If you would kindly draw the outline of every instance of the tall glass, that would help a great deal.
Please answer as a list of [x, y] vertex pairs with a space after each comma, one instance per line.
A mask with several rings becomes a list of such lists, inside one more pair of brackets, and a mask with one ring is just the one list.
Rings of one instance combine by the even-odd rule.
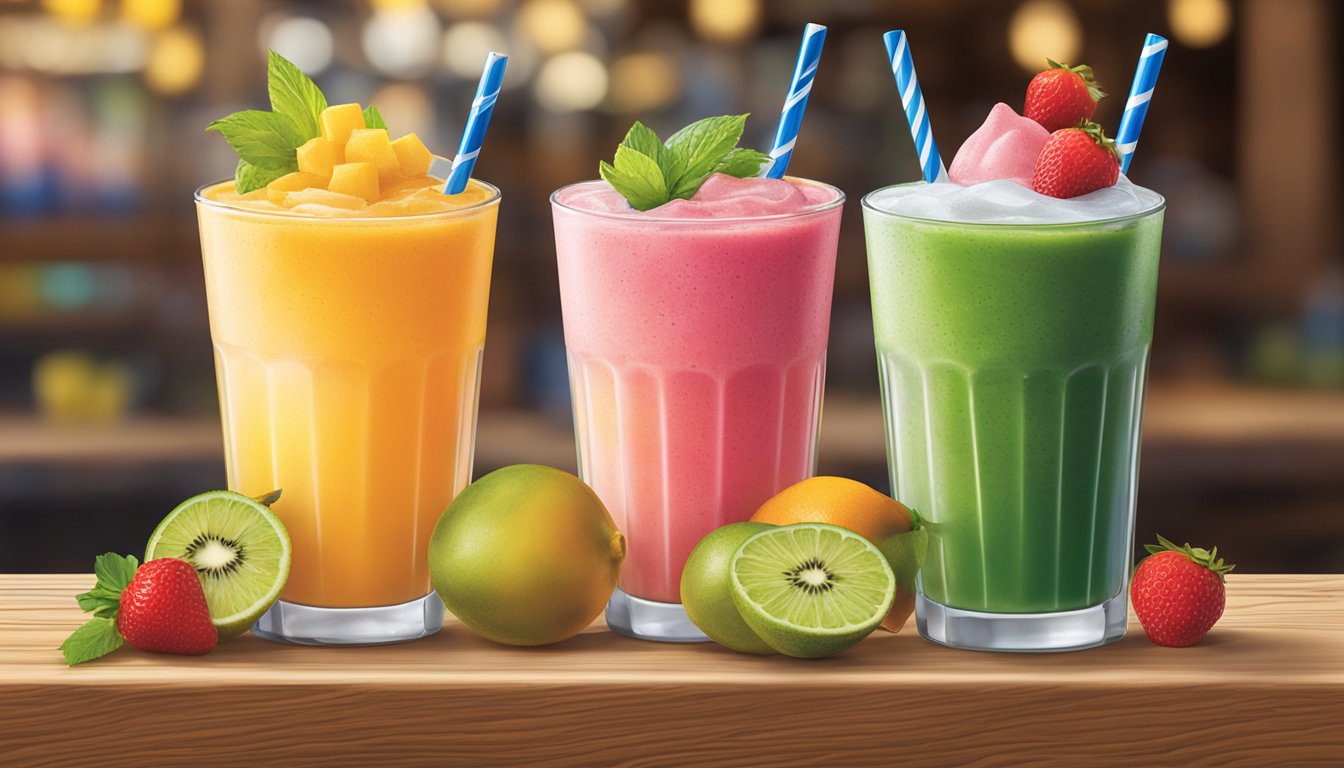
[[291, 573], [279, 601], [253, 628], [259, 636], [305, 644], [362, 644], [405, 641], [439, 631], [444, 608], [430, 588], [426, 559], [428, 538], [438, 517], [470, 479], [499, 191], [476, 181], [481, 202], [448, 213], [380, 218], [328, 218], [251, 210], [214, 201], [209, 187], [196, 195], [230, 488], [251, 495], [284, 489], [273, 509], [289, 530], [293, 548]]
[[599, 181], [560, 188], [552, 197], [564, 328], [568, 353], [580, 474], [605, 502], [626, 538], [628, 550], [617, 590], [607, 608], [608, 626], [625, 635], [675, 642], [705, 641], [680, 606], [679, 586], [683, 565], [698, 540], [719, 526], [748, 519], [772, 494], [814, 474], [842, 193], [830, 187], [827, 201], [794, 213], [713, 219], [671, 219], [599, 212], [572, 207], [572, 200]]
[[1127, 578], [1131, 560], [1141, 421], [1159, 262], [1163, 204], [1126, 218], [1065, 225], [970, 224], [909, 218], [873, 206], [874, 193], [863, 200], [876, 340], [885, 412], [889, 464], [894, 495], [923, 514], [931, 533], [929, 553], [917, 582], [917, 623], [923, 636], [945, 645], [984, 650], [1045, 651], [1092, 647], [1120, 638], [1125, 631]]

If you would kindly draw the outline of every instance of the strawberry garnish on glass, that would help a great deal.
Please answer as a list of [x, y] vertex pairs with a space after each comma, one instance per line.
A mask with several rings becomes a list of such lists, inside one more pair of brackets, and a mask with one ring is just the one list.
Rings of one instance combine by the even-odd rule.
[[1098, 101], [1106, 95], [1094, 80], [1092, 69], [1087, 65], [1071, 66], [1046, 59], [1050, 68], [1035, 75], [1029, 84], [1026, 93], [1023, 115], [1036, 121], [1051, 132], [1078, 125], [1080, 121], [1091, 119]]
[[1038, 193], [1057, 198], [1071, 198], [1114, 185], [1119, 177], [1119, 157], [1114, 143], [1097, 123], [1085, 121], [1074, 127], [1053, 132], [1038, 155], [1033, 173], [1031, 187]]
[[1150, 554], [1136, 569], [1131, 580], [1130, 597], [1135, 613], [1148, 636], [1155, 644], [1170, 647], [1187, 647], [1199, 642], [1222, 615], [1225, 605], [1225, 575], [1235, 568], [1220, 558], [1216, 547], [1211, 551], [1188, 545], [1178, 546], [1159, 535], [1157, 545], [1145, 545]]

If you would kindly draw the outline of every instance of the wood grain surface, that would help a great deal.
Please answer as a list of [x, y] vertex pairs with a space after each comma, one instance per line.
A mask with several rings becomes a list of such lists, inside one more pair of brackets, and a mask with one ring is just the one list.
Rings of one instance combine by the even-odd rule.
[[0, 575], [0, 765], [294, 765], [819, 766], [904, 765], [993, 766], [1344, 766], [1344, 576], [1230, 576], [1228, 613], [1203, 643], [1187, 650], [1152, 646], [1132, 620], [1130, 635], [1112, 646], [1072, 654], [1014, 655], [954, 651], [926, 643], [910, 628], [896, 636], [879, 634], [839, 657], [811, 662], [742, 656], [711, 645], [661, 645], [615, 636], [599, 623], [567, 643], [539, 649], [508, 648], [483, 641], [450, 618], [441, 635], [402, 646], [335, 649], [286, 646], [244, 636], [201, 658], [158, 657], [128, 648], [77, 669], [65, 668], [56, 646], [82, 619], [72, 595], [92, 584], [91, 575]]

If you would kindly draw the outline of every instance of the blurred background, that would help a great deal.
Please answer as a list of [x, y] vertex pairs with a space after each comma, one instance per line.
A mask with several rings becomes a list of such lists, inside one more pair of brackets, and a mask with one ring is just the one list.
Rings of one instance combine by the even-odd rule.
[[918, 166], [879, 35], [892, 27], [908, 29], [939, 144], [948, 159], [998, 100], [1020, 109], [1026, 82], [1047, 58], [1091, 64], [1109, 93], [1096, 117], [1113, 134], [1146, 31], [1172, 40], [1131, 176], [1169, 199], [1137, 512], [1139, 542], [1165, 536], [1220, 548], [1245, 571], [1344, 572], [1344, 266], [1339, 195], [1343, 4], [1325, 0], [770, 0], [0, 0], [0, 571], [86, 571], [97, 552], [139, 552], [152, 526], [181, 498], [226, 482], [192, 190], [231, 175], [236, 158], [207, 122], [241, 108], [265, 108], [265, 50], [272, 47], [312, 74], [333, 102], [376, 103], [397, 133], [416, 131], [439, 153], [452, 155], [486, 50], [501, 49], [513, 57], [477, 174], [503, 188], [475, 474], [523, 460], [575, 468], [548, 197], [557, 186], [593, 176], [636, 117], [664, 134], [704, 115], [751, 111], [746, 144], [768, 148], [805, 22], [830, 26], [825, 53], [790, 172], [835, 183], [851, 196], [841, 234], [820, 468], [888, 489], [858, 198], [876, 187], [919, 178]]

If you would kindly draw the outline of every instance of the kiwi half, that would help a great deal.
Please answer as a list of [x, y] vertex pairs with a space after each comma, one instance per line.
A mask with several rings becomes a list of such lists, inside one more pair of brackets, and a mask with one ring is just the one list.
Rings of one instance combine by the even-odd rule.
[[185, 560], [195, 568], [200, 579], [212, 619], [222, 641], [243, 634], [275, 602], [288, 577], [291, 559], [291, 543], [285, 527], [267, 505], [278, 499], [278, 491], [256, 500], [231, 491], [210, 491], [181, 502], [156, 528], [147, 543], [145, 561], [169, 556]]
[[781, 654], [802, 658], [830, 656], [852, 647], [874, 630], [888, 613], [895, 595], [895, 576], [885, 557], [870, 541], [847, 529], [827, 524], [802, 523], [768, 529], [746, 539], [736, 550], [729, 566], [732, 597], [742, 618], [759, 637]]

